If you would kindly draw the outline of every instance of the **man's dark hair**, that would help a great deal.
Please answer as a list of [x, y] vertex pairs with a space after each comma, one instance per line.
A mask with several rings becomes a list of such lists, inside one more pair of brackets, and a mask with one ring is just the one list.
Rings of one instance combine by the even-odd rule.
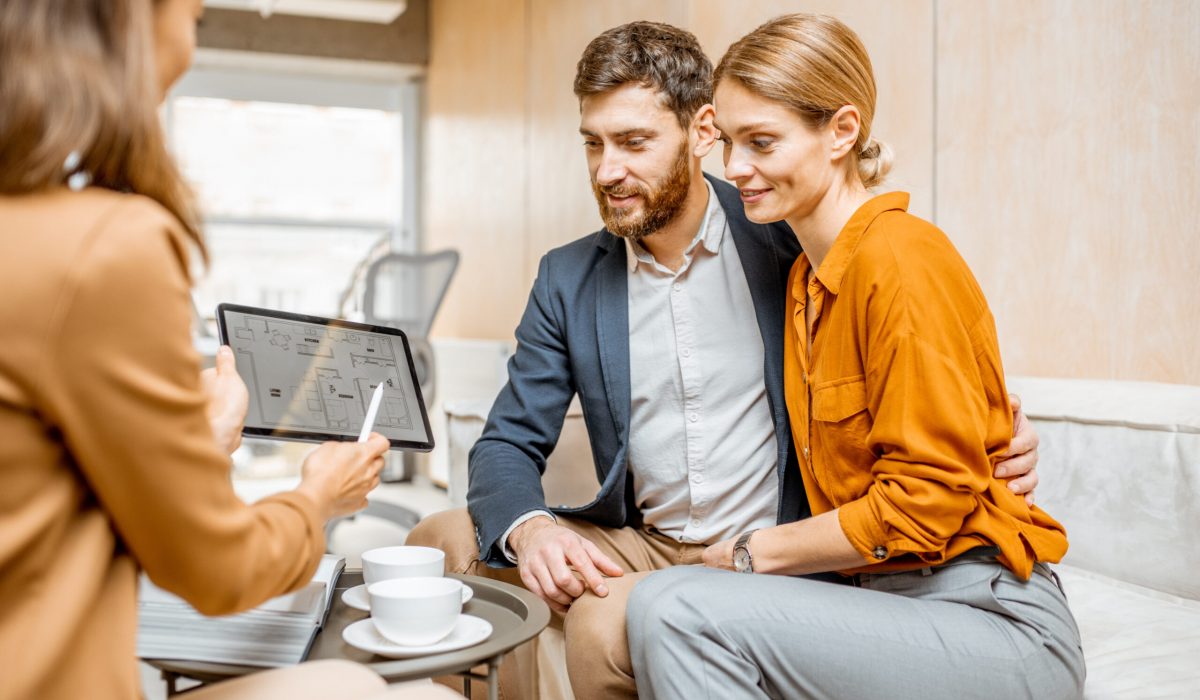
[[578, 99], [607, 92], [629, 83], [635, 83], [657, 91], [662, 97], [665, 106], [675, 114], [681, 126], [686, 130], [697, 110], [712, 100], [712, 65], [692, 33], [666, 24], [642, 21], [622, 25], [606, 31], [590, 42], [577, 65], [574, 92]]

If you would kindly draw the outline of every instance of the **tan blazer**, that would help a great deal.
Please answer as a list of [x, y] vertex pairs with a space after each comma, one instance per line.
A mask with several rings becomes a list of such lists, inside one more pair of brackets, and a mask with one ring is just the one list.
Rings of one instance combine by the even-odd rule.
[[313, 502], [295, 493], [280, 494], [248, 507], [235, 496], [230, 479], [230, 460], [215, 444], [205, 413], [198, 356], [191, 343], [187, 237], [174, 218], [148, 198], [95, 189], [0, 198], [0, 665], [0, 698], [137, 698], [141, 692], [135, 656], [136, 578], [140, 566], [156, 582], [210, 615], [236, 612], [303, 585], [312, 575], [324, 548], [323, 526]]

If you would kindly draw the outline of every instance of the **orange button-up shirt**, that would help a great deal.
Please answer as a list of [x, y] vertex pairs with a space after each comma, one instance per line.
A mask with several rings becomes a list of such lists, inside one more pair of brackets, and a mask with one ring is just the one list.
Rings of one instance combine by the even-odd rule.
[[[876, 196], [855, 211], [806, 288], [810, 264], [806, 255], [799, 256], [790, 274], [785, 359], [786, 399], [805, 486], [813, 515], [838, 509], [841, 528], [867, 565], [855, 571], [879, 572], [913, 569], [944, 562], [978, 545], [997, 545], [1002, 564], [1027, 579], [1035, 561], [1059, 562], [1068, 547], [1064, 528], [1039, 508], [1029, 506], [992, 472], [1005, 453], [1012, 435], [1012, 421], [992, 313], [973, 275], [946, 235], [929, 223], [907, 214], [908, 194], [899, 192]], [[811, 340], [804, 320], [809, 296], [815, 308]]]

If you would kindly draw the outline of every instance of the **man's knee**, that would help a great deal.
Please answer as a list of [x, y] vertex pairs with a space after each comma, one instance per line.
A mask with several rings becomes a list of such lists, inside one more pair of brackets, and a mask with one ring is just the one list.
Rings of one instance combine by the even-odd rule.
[[607, 650], [613, 648], [613, 644], [624, 647], [625, 631], [625, 597], [610, 595], [602, 598], [588, 592], [573, 602], [564, 620], [564, 631], [566, 635], [568, 650], [572, 647], [588, 647]]
[[608, 579], [609, 594], [602, 598], [589, 592], [575, 600], [566, 616], [564, 626], [568, 674], [576, 697], [582, 700], [596, 698], [615, 699], [636, 697], [636, 690], [626, 637], [625, 608], [631, 590], [645, 574], [627, 574], [626, 576]]
[[458, 508], [431, 514], [419, 522], [410, 533], [406, 541], [407, 545], [432, 547], [443, 551], [446, 555], [445, 569], [450, 573], [467, 573], [478, 562], [479, 554], [473, 521], [465, 508]]

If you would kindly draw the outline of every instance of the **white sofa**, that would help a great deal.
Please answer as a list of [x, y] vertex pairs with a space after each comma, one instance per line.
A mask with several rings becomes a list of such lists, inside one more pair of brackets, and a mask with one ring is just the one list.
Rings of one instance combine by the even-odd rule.
[[1200, 387], [1132, 382], [1012, 378], [1008, 389], [1019, 394], [1041, 437], [1039, 504], [1066, 526], [1071, 548], [1058, 569], [1081, 631], [1088, 672], [1085, 697], [1096, 700], [1111, 698], [1200, 698]]
[[[1020, 396], [1041, 437], [1038, 503], [1067, 527], [1071, 548], [1058, 570], [1081, 630], [1088, 671], [1085, 697], [1091, 700], [1115, 698], [1200, 698], [1200, 387], [1128, 382], [1013, 377], [1008, 388]], [[598, 490], [581, 416], [576, 406], [570, 411], [544, 483], [549, 504], [579, 505], [587, 502]], [[466, 454], [482, 429], [490, 402], [457, 402], [447, 407], [451, 504], [465, 506]], [[571, 697], [562, 668], [561, 635], [550, 629], [539, 638], [538, 661], [549, 671], [538, 692], [542, 699]]]

